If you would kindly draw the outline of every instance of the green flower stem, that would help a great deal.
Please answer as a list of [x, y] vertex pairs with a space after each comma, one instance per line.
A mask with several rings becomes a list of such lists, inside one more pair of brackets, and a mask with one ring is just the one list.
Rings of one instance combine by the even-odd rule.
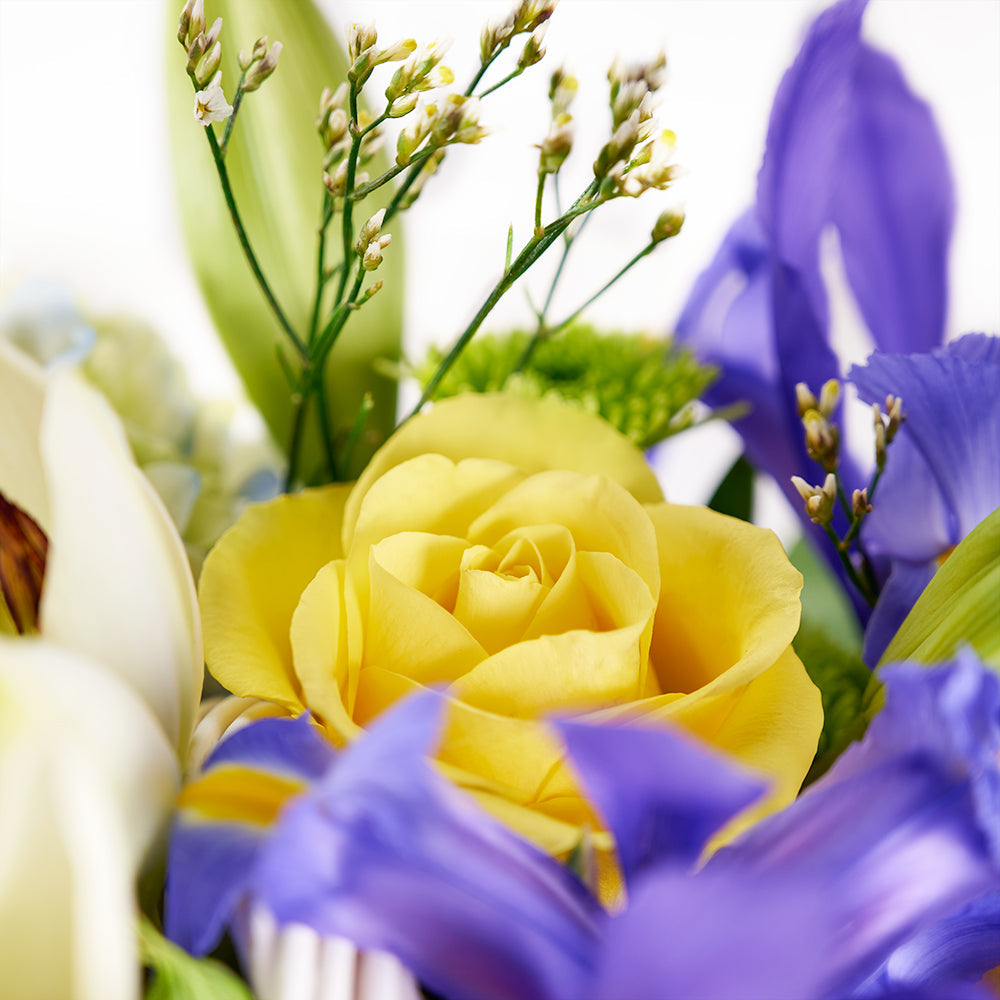
[[599, 185], [595, 179], [565, 214], [536, 233], [524, 247], [512, 265], [504, 273], [469, 325], [458, 339], [426, 385], [415, 407], [405, 419], [412, 417], [433, 397], [435, 391], [493, 308], [510, 288], [551, 246], [564, 232], [573, 219], [597, 207], [603, 200], [591, 200], [596, 193]]
[[324, 190], [320, 224], [318, 228], [317, 262], [316, 277], [316, 288], [309, 332], [308, 344], [311, 346], [315, 338], [318, 325], [323, 293], [328, 276], [325, 267], [325, 246], [327, 229], [334, 213], [334, 204], [333, 199], [328, 190]]
[[243, 89], [244, 82], [247, 74], [247, 70], [243, 70], [239, 79], [233, 101], [233, 110], [226, 122], [220, 147], [221, 156], [225, 156], [238, 112], [240, 108], [244, 94]]
[[284, 484], [284, 492], [290, 492], [296, 479], [299, 454], [309, 400], [309, 395], [300, 391], [292, 396], [294, 409], [292, 431], [289, 447], [289, 461]]
[[521, 75], [524, 71], [524, 67], [518, 67], [513, 71], [496, 83], [492, 85], [478, 95], [477, 96], [481, 99], [491, 93], [505, 85]]
[[[547, 310], [555, 284], [554, 279], [550, 295], [543, 308], [538, 328], [526, 347], [513, 372], [522, 372], [531, 359], [541, 341], [555, 335], [568, 326], [587, 308], [607, 291], [639, 261], [651, 253], [658, 243], [651, 241], [628, 262], [609, 280], [572, 313], [559, 323], [551, 327], [545, 326], [544, 315]], [[565, 259], [572, 241], [565, 248], [560, 268]], [[556, 279], [560, 276], [557, 270]]]
[[[431, 147], [414, 156], [409, 163], [392, 167], [374, 180], [355, 190], [349, 195], [349, 200], [354, 201], [361, 200], [407, 169], [414, 166], [418, 168], [416, 172], [419, 173], [419, 168], [441, 147]], [[390, 216], [387, 208], [385, 220]]]
[[541, 221], [544, 187], [547, 174], [539, 171], [534, 213], [534, 224], [535, 230], [540, 230], [542, 227]]
[[321, 377], [315, 384], [317, 418], [319, 423], [321, 437], [327, 464], [328, 471], [332, 481], [338, 481], [337, 473], [338, 465], [336, 457], [326, 394], [326, 386], [324, 381]]
[[350, 471], [350, 466], [353, 455], [370, 414], [375, 406], [371, 393], [365, 393], [350, 431], [341, 456], [341, 462], [337, 479], [341, 481], [347, 481]]
[[862, 579], [858, 574], [847, 552], [832, 526], [825, 524], [824, 529], [834, 545], [846, 573], [853, 584], [869, 605], [874, 606], [875, 602], [875, 597], [867, 581]]
[[210, 124], [205, 130], [213, 157], [231, 219], [244, 254], [253, 274], [277, 320], [302, 359], [308, 359], [308, 349], [295, 331], [277, 300], [261, 269], [241, 220], [218, 141]]
[[[349, 153], [345, 186], [346, 196], [344, 200], [342, 228], [342, 258], [345, 262], [350, 259], [353, 239], [353, 204], [350, 197], [353, 192], [363, 133], [357, 130], [358, 114], [358, 100], [359, 92], [355, 82], [351, 79], [349, 95], [350, 119], [349, 127], [352, 135], [352, 145]], [[348, 269], [346, 265], [341, 274], [335, 301], [339, 307], [345, 295], [348, 278]]]

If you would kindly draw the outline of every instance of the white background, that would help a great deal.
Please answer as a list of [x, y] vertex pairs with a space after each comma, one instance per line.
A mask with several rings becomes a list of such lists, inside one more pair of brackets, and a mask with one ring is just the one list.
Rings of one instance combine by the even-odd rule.
[[[576, 105], [578, 155], [567, 164], [566, 192], [582, 188], [607, 128], [605, 72], [616, 52], [628, 61], [651, 58], [665, 47], [670, 71], [659, 117], [679, 135], [678, 156], [686, 177], [666, 199], [685, 208], [688, 220], [683, 234], [641, 265], [588, 314], [591, 319], [613, 327], [668, 331], [694, 278], [709, 259], [729, 223], [752, 199], [771, 99], [811, 17], [825, 5], [814, 0], [562, 0], [549, 27], [546, 61], [490, 101], [483, 117], [494, 133], [481, 147], [456, 149], [409, 219], [407, 231], [407, 345], [417, 355], [429, 340], [450, 341], [463, 328], [501, 268], [507, 225], [523, 240], [530, 228], [538, 141], [547, 128], [547, 74], [561, 62], [581, 79]], [[238, 386], [215, 337], [186, 260], [176, 220], [165, 122], [163, 8], [153, 0], [0, 0], [0, 292], [7, 293], [25, 278], [44, 275], [62, 280], [79, 300], [95, 311], [127, 309], [152, 321], [185, 360], [199, 392], [233, 395]], [[952, 159], [960, 202], [953, 250], [949, 334], [1000, 327], [1000, 4], [997, 0], [874, 0], [866, 16], [865, 36], [898, 57], [913, 87], [932, 104]], [[351, 20], [376, 21], [382, 43], [404, 36], [453, 38], [448, 60], [459, 82], [468, 79], [477, 58], [479, 27], [486, 18], [506, 13], [507, 3], [386, 0], [319, 0], [336, 28]], [[553, 315], [572, 309], [641, 245], [662, 204], [655, 194], [593, 220], [578, 249]], [[496, 313], [496, 327], [528, 318], [523, 296], [516, 288]], [[250, 39], [225, 39], [229, 44], [249, 47]], [[173, 72], [183, 73], [180, 48]]]

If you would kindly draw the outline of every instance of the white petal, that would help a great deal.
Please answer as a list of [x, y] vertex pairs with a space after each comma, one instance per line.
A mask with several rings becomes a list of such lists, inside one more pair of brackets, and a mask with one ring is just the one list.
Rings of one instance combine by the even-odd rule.
[[45, 380], [41, 367], [0, 337], [0, 473], [0, 490], [6, 498], [28, 512], [47, 533], [49, 520], [46, 484], [38, 448], [38, 438], [45, 392]]
[[4, 994], [24, 1000], [134, 1000], [140, 992], [132, 885], [142, 857], [169, 810], [177, 789], [177, 761], [155, 717], [138, 697], [104, 670], [75, 654], [37, 639], [4, 639], [0, 641], [0, 851], [0, 965]]
[[158, 498], [134, 463], [119, 422], [102, 398], [68, 372], [54, 375], [48, 388], [39, 441], [48, 488], [51, 528], [50, 545], [40, 613], [41, 629], [46, 637], [83, 652], [121, 677], [150, 704], [174, 746], [183, 751], [190, 735], [201, 689], [203, 670], [200, 627], [193, 584], [182, 544]]

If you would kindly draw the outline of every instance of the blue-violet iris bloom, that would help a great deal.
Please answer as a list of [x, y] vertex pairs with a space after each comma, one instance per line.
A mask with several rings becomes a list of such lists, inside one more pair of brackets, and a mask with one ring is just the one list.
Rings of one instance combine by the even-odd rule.
[[443, 700], [432, 692], [407, 699], [341, 755], [329, 748], [308, 718], [259, 720], [222, 743], [183, 797], [170, 851], [165, 926], [175, 941], [200, 954], [212, 948], [226, 926], [240, 943], [239, 917], [249, 904], [266, 906], [280, 923], [297, 922], [396, 955], [434, 992], [451, 1000], [599, 1000], [628, 996], [746, 1000], [790, 995], [802, 1000], [873, 997], [954, 1000], [986, 996], [974, 983], [1000, 959], [1000, 940], [992, 938], [1000, 880], [1000, 681], [968, 652], [937, 669], [902, 664], [885, 669], [886, 705], [859, 742], [799, 799], [697, 867], [709, 838], [763, 792], [763, 783], [677, 731], [555, 722], [571, 759], [617, 843], [628, 905], [610, 915], [573, 873], [494, 821], [435, 771], [427, 758], [436, 740]]
[[[772, 108], [755, 206], [735, 222], [707, 270], [700, 276], [676, 325], [677, 338], [692, 345], [703, 360], [719, 365], [722, 375], [705, 399], [718, 407], [745, 400], [752, 410], [735, 423], [752, 464], [771, 473], [805, 521], [802, 503], [789, 478], [818, 469], [807, 456], [795, 401], [795, 385], [802, 381], [816, 391], [828, 380], [845, 374], [830, 342], [829, 306], [820, 261], [821, 244], [828, 230], [837, 232], [845, 275], [876, 347], [887, 353], [930, 351], [944, 342], [947, 254], [954, 218], [953, 186], [946, 154], [929, 108], [909, 88], [894, 60], [861, 40], [860, 31], [866, 0], [843, 0], [822, 13], [811, 26], [799, 54], [781, 82]], [[870, 475], [843, 449], [841, 472], [848, 487], [865, 485]], [[807, 523], [806, 530], [843, 580], [843, 571], [820, 529]], [[868, 607], [848, 588], [862, 622], [867, 620]]]

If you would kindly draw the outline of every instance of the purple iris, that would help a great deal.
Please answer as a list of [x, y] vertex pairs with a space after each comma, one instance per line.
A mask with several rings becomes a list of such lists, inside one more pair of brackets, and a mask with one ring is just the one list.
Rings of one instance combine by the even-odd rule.
[[[429, 693], [406, 700], [340, 756], [335, 756], [308, 720], [261, 720], [224, 742], [208, 764], [203, 782], [233, 766], [307, 776], [328, 756], [327, 768], [264, 829], [239, 837], [233, 821], [181, 812], [171, 847], [166, 906], [167, 933], [190, 950], [206, 952], [249, 901], [268, 907], [280, 923], [298, 922], [398, 956], [428, 987], [449, 1000], [607, 1000], [628, 996], [727, 1000], [921, 997], [940, 1000], [985, 996], [973, 984], [1000, 959], [1000, 941], [994, 935], [1000, 879], [1000, 681], [968, 653], [936, 670], [901, 664], [884, 671], [888, 701], [865, 737], [797, 801], [695, 869], [708, 838], [762, 793], [763, 784], [677, 731], [555, 722], [575, 768], [615, 838], [629, 900], [620, 914], [608, 914], [575, 875], [501, 826], [438, 775], [425, 757], [435, 743], [443, 700]], [[240, 852], [238, 864], [219, 864], [229, 844]]]
[[906, 355], [873, 354], [864, 366], [851, 368], [850, 376], [864, 402], [882, 402], [890, 392], [903, 398], [907, 418], [892, 446], [873, 512], [865, 522], [861, 534], [869, 554], [881, 563], [886, 580], [865, 634], [864, 660], [873, 667], [944, 557], [1000, 503], [1000, 338], [977, 334], [964, 337], [930, 353]]
[[[751, 463], [773, 475], [803, 518], [802, 502], [789, 480], [794, 475], [823, 477], [806, 453], [795, 403], [795, 383], [804, 382], [817, 392], [824, 382], [844, 374], [830, 343], [829, 305], [820, 266], [820, 247], [828, 230], [836, 231], [848, 281], [877, 348], [888, 353], [931, 351], [944, 341], [947, 251], [955, 215], [952, 181], [944, 148], [928, 106], [911, 92], [894, 60], [862, 41], [859, 31], [867, 0], [843, 0], [822, 13], [812, 25], [796, 59], [781, 81], [772, 110], [764, 158], [758, 177], [756, 205], [733, 225], [711, 264], [699, 278], [676, 325], [677, 337], [721, 369], [721, 377], [705, 398], [716, 407], [746, 400], [752, 410], [736, 423]], [[847, 452], [841, 470], [848, 488], [867, 484], [868, 474]], [[843, 572], [820, 529], [808, 524], [806, 529], [843, 579]], [[862, 621], [869, 611], [848, 587]], [[893, 388], [909, 407], [913, 395]]]

